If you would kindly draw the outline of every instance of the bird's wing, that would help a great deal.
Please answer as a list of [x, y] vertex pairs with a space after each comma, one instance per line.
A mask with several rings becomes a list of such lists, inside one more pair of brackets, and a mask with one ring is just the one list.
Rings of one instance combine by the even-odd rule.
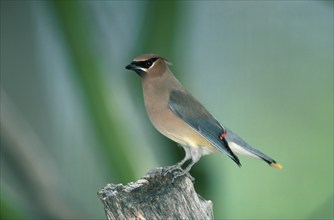
[[190, 126], [198, 133], [207, 140], [220, 151], [228, 156], [240, 166], [241, 166], [240, 162], [238, 158], [232, 151], [228, 145], [227, 141], [223, 137], [221, 140], [221, 135], [226, 131], [221, 124], [208, 112], [202, 104], [193, 97], [190, 93], [185, 90], [172, 90], [169, 98], [168, 105], [171, 110], [180, 118]]

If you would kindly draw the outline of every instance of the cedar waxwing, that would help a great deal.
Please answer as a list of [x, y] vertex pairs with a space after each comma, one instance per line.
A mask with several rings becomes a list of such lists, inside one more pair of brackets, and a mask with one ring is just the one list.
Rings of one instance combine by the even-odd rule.
[[187, 160], [192, 159], [192, 161], [183, 172], [188, 172], [195, 163], [198, 162], [201, 156], [216, 152], [221, 152], [225, 154], [241, 167], [241, 163], [235, 153], [243, 154], [254, 158], [261, 159], [274, 168], [281, 169], [282, 165], [263, 153], [259, 151], [251, 146], [229, 129], [225, 127], [217, 121], [197, 99], [193, 97], [175, 77], [168, 67], [171, 63], [161, 56], [154, 54], [146, 54], [135, 58], [126, 68], [135, 72], [139, 75], [141, 79], [146, 110], [150, 120], [154, 126], [160, 133], [181, 145], [185, 151], [185, 158], [177, 164], [180, 168]]

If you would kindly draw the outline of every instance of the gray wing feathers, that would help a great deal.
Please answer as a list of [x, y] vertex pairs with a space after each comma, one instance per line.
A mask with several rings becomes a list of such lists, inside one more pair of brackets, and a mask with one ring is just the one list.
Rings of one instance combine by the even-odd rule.
[[225, 130], [219, 122], [206, 110], [204, 106], [195, 99], [190, 93], [185, 90], [173, 90], [171, 92], [168, 104], [169, 108], [180, 118], [188, 124], [202, 136], [213, 144], [217, 149], [221, 151], [228, 156], [233, 160], [240, 166], [240, 162], [238, 158], [232, 151], [229, 147], [227, 142], [219, 138], [220, 136]]

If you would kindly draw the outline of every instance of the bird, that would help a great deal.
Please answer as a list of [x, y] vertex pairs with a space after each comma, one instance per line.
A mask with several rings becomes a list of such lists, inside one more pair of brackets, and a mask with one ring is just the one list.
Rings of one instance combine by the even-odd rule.
[[181, 161], [176, 164], [180, 168], [187, 161], [191, 160], [190, 164], [183, 170], [185, 174], [190, 171], [193, 165], [199, 161], [202, 156], [217, 152], [221, 152], [230, 158], [241, 168], [240, 161], [236, 154], [240, 154], [255, 158], [262, 160], [274, 168], [278, 169], [282, 169], [282, 165], [270, 157], [251, 146], [245, 141], [231, 130], [221, 124], [179, 81], [171, 71], [169, 67], [172, 63], [165, 58], [157, 54], [145, 54], [137, 57], [128, 65], [125, 68], [133, 71], [141, 78], [144, 101], [147, 114], [154, 127], [163, 135], [177, 143], [185, 149], [185, 156]]

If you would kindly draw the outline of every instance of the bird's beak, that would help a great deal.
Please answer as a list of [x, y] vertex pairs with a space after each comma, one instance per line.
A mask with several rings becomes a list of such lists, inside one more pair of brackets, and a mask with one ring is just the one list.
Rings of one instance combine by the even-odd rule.
[[137, 66], [133, 64], [130, 64], [125, 67], [125, 68], [129, 70], [133, 70], [137, 68]]
[[139, 67], [135, 64], [133, 63], [130, 64], [125, 67], [125, 68], [129, 70], [133, 70], [135, 72], [140, 76], [143, 77], [145, 74], [145, 72]]

